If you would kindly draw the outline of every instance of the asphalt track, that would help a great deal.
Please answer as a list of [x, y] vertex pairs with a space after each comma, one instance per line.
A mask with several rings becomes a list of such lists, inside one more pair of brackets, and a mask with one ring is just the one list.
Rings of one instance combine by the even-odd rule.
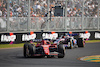
[[0, 67], [100, 67], [100, 63], [91, 62], [87, 62], [78, 60], [79, 57], [81, 57], [95, 55], [100, 55], [100, 43], [90, 43], [92, 44], [87, 43], [85, 47], [86, 48], [78, 48], [70, 49], [66, 49], [66, 56], [63, 58], [59, 58], [55, 57], [51, 58], [45, 58], [47, 57], [43, 58], [24, 58], [23, 55], [23, 50], [22, 48], [6, 49], [0, 49]]

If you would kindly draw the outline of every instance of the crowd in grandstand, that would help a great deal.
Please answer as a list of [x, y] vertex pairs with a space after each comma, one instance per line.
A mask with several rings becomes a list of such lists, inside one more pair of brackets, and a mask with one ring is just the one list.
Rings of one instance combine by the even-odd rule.
[[[28, 0], [10, 0], [9, 4], [10, 3], [9, 9], [10, 7], [10, 17], [16, 17], [14, 16], [19, 17], [27, 17], [28, 15]], [[46, 17], [48, 13], [48, 4], [47, 2], [48, 0], [35, 0], [31, 0], [30, 11], [31, 18], [32, 17]], [[83, 0], [68, 0], [67, 9], [67, 13], [68, 17], [81, 17], [82, 15], [82, 11], [83, 13], [82, 9], [83, 3], [82, 5], [83, 1]], [[91, 17], [97, 17], [98, 11], [98, 4], [97, 0], [84, 0], [84, 12], [84, 16]], [[49, 11], [51, 11], [51, 14], [53, 18], [54, 16], [55, 8], [52, 7], [59, 6], [63, 6], [61, 7], [65, 6], [65, 0], [50, 0], [48, 1], [50, 1], [50, 6]], [[7, 0], [0, 0], [0, 17], [6, 17], [7, 15]]]
[[82, 4], [83, 0], [69, 0], [68, 2], [67, 11], [68, 15], [67, 13], [68, 17], [81, 17], [82, 15]]
[[90, 17], [97, 17], [98, 11], [98, 4], [97, 0], [86, 0], [85, 3], [84, 7], [85, 5], [84, 10], [85, 11], [84, 15]]

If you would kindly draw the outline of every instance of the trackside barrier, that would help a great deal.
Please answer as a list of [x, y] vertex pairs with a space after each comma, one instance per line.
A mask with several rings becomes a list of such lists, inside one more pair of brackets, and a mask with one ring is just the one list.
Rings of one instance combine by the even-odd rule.
[[43, 37], [45, 39], [55, 39], [60, 36], [66, 34], [72, 33], [73, 34], [75, 38], [81, 37], [88, 38], [91, 40], [95, 40], [100, 39], [100, 31], [98, 32], [99, 31], [92, 32], [90, 31], [86, 33], [87, 32], [68, 32], [70, 33], [66, 32], [42, 32], [44, 33], [38, 32], [34, 32], [30, 31], [32, 32], [20, 33], [9, 33], [11, 34], [7, 33], [0, 33], [0, 44], [5, 44], [6, 42], [6, 44], [11, 42], [16, 43], [28, 42], [32, 39], [41, 39]]

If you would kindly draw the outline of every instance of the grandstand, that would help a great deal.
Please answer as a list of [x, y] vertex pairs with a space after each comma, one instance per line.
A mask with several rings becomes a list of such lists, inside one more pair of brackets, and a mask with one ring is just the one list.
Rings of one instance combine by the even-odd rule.
[[[100, 0], [0, 0], [0, 32], [18, 32], [32, 31], [37, 32], [42, 30], [47, 31], [56, 31], [60, 32], [71, 31], [82, 31], [87, 30], [96, 31], [100, 30]], [[58, 6], [62, 7], [63, 15], [61, 16], [59, 16], [59, 10], [58, 16], [55, 16], [55, 12], [56, 8], [54, 7]]]

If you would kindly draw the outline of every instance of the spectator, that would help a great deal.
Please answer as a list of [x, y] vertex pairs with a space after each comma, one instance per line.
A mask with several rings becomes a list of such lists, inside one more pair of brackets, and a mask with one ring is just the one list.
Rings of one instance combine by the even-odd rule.
[[24, 17], [27, 17], [28, 16], [28, 12], [26, 11], [24, 11], [23, 14]]
[[[83, 1], [84, 1], [84, 15], [87, 17], [97, 17], [98, 5], [98, 4], [97, 0], [73, 0], [68, 0], [67, 4], [68, 8], [67, 9], [68, 17], [81, 17], [82, 15], [82, 5]], [[12, 11], [12, 17], [25, 16], [25, 18], [28, 14], [28, 0], [19, 0], [19, 2], [16, 0], [12, 1], [14, 0], [10, 0], [10, 11]], [[33, 6], [29, 9], [31, 9], [31, 16], [34, 16], [35, 18], [36, 15], [40, 17], [44, 17], [42, 16], [48, 13], [45, 13], [49, 11], [46, 9], [48, 9], [47, 5], [48, 7], [47, 1], [49, 0], [31, 0], [31, 6]], [[50, 9], [49, 10], [51, 11], [52, 15], [53, 18], [54, 14], [55, 9], [51, 7], [54, 7], [58, 5], [63, 6], [61, 7], [65, 6], [65, 1], [67, 0], [59, 0], [61, 1], [57, 0], [50, 0]], [[1, 12], [2, 16], [7, 16], [6, 13], [7, 15], [6, 11], [7, 13], [7, 0], [2, 0], [2, 3], [0, 0], [0, 8], [2, 12], [2, 14]]]
[[0, 20], [0, 24], [1, 24], [0, 28], [6, 28], [6, 23], [1, 17]]
[[85, 0], [85, 11], [84, 9], [85, 13], [85, 16], [88, 17], [96, 17], [97, 15], [98, 8], [98, 4], [96, 0]]
[[22, 11], [22, 10], [20, 6], [17, 6], [19, 7], [15, 10], [18, 11], [20, 14]]
[[2, 17], [2, 11], [0, 9], [0, 17]]

